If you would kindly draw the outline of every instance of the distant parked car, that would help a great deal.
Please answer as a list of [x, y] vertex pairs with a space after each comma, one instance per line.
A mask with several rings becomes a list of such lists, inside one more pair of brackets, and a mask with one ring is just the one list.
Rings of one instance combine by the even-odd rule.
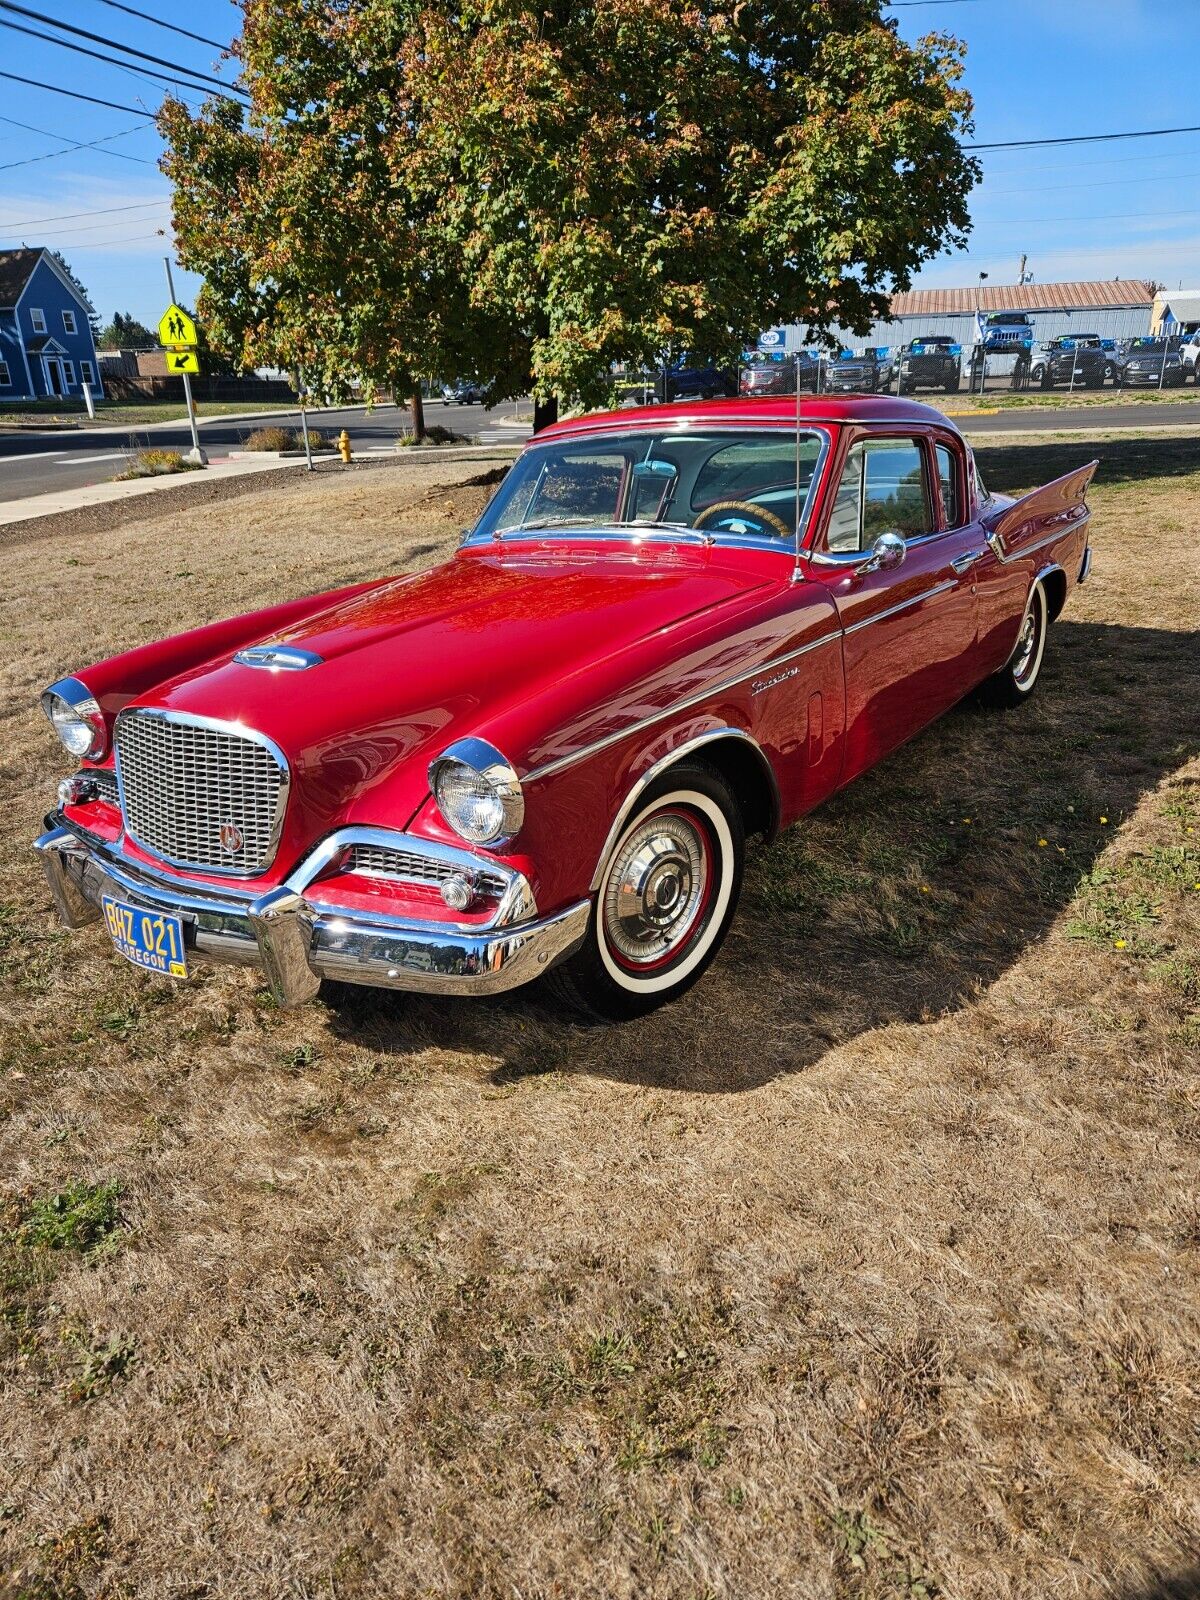
[[1082, 334], [1070, 336], [1059, 336], [1035, 347], [1030, 373], [1030, 382], [1046, 390], [1062, 384], [1099, 389], [1114, 372], [1113, 358], [1105, 351], [1098, 335]]
[[876, 393], [888, 389], [894, 370], [893, 361], [889, 347], [867, 347], [858, 352], [845, 351], [828, 367], [824, 387], [831, 393], [845, 392]]
[[1180, 387], [1185, 381], [1185, 372], [1177, 340], [1148, 336], [1131, 340], [1126, 350], [1115, 358], [1115, 382], [1117, 387]]
[[484, 389], [479, 385], [470, 381], [461, 381], [454, 383], [443, 384], [441, 392], [444, 404], [458, 404], [469, 405], [484, 402]]
[[1021, 312], [998, 312], [994, 313], [976, 313], [976, 343], [990, 354], [1000, 353], [1014, 354], [1023, 349], [1030, 350], [1034, 342], [1034, 329], [1029, 315]]
[[1194, 383], [1200, 384], [1200, 329], [1186, 336], [1180, 347], [1179, 353], [1184, 373], [1184, 382], [1190, 377]]
[[656, 375], [654, 385], [654, 397], [663, 402], [686, 398], [712, 399], [719, 396], [732, 397], [737, 394], [737, 380], [729, 371], [712, 362], [705, 362], [686, 354], [676, 364], [662, 367]]
[[739, 387], [741, 395], [752, 396], [795, 394], [797, 389], [797, 360], [799, 364], [798, 377], [801, 391], [816, 390], [818, 378], [818, 359], [807, 351], [802, 351], [781, 361], [755, 359], [742, 368]]
[[899, 350], [899, 390], [901, 394], [910, 393], [922, 387], [938, 388], [950, 393], [957, 393], [961, 383], [962, 347], [948, 336], [931, 336], [911, 340]]

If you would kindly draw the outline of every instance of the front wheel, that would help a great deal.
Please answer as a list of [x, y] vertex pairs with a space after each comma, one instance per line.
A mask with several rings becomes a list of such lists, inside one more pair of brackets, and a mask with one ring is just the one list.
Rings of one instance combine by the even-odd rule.
[[650, 785], [633, 817], [626, 822], [603, 867], [584, 946], [547, 978], [547, 986], [573, 1009], [611, 1022], [637, 1018], [682, 995], [702, 975], [720, 948], [737, 907], [744, 864], [744, 832], [738, 803], [720, 774], [699, 764], [680, 764]]
[[1048, 632], [1048, 612], [1045, 591], [1041, 583], [1036, 583], [1031, 591], [1013, 652], [1003, 669], [985, 681], [979, 690], [984, 703], [1001, 708], [1010, 709], [1023, 703], [1032, 693], [1039, 679]]

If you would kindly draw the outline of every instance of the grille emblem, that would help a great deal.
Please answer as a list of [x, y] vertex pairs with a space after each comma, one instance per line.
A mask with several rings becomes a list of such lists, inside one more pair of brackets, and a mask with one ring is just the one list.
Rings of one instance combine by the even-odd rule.
[[236, 824], [227, 821], [221, 824], [219, 831], [219, 838], [222, 849], [228, 854], [234, 854], [241, 850], [244, 841], [242, 831]]

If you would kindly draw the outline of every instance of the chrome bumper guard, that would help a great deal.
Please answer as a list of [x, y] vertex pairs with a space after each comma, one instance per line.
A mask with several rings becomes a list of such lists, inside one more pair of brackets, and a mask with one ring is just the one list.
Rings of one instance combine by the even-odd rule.
[[[585, 935], [591, 905], [587, 899], [544, 919], [504, 920], [507, 906], [518, 917], [533, 905], [525, 879], [514, 876], [513, 888], [491, 925], [478, 927], [414, 922], [333, 910], [305, 899], [303, 890], [330, 858], [330, 846], [406, 838], [374, 829], [348, 829], [326, 841], [283, 886], [257, 897], [229, 889], [186, 883], [132, 864], [107, 844], [64, 826], [61, 817], [53, 813], [36, 844], [59, 915], [69, 928], [78, 928], [100, 919], [103, 895], [149, 911], [180, 916], [188, 952], [215, 961], [257, 966], [264, 970], [277, 1003], [288, 1008], [314, 999], [322, 979], [435, 994], [490, 995], [526, 984], [578, 948]], [[445, 849], [419, 840], [420, 849]]]

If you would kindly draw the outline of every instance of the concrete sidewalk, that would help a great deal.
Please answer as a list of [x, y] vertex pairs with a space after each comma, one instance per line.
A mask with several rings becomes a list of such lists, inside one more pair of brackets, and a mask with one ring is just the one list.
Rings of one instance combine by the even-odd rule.
[[[36, 519], [48, 519], [99, 506], [104, 506], [175, 490], [196, 488], [281, 470], [305, 471], [304, 456], [262, 453], [210, 460], [208, 468], [147, 478], [85, 486], [0, 503], [0, 529]], [[455, 447], [413, 447], [402, 450], [384, 446], [355, 452], [354, 461], [365, 466], [426, 464], [432, 460], [460, 461], [511, 461], [519, 451], [519, 441]], [[326, 453], [314, 457], [315, 466], [342, 466], [339, 459]]]

